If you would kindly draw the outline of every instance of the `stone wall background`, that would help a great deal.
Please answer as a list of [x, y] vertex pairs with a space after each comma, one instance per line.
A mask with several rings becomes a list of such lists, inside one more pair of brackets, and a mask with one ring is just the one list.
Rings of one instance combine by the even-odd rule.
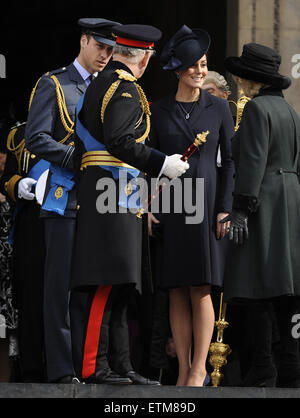
[[277, 50], [282, 57], [282, 63], [280, 69], [281, 74], [289, 76], [292, 81], [291, 87], [285, 91], [285, 98], [295, 109], [300, 116], [300, 0], [227, 0], [228, 9], [227, 14], [228, 25], [227, 36], [227, 55], [241, 55], [243, 44], [250, 42], [256, 42], [264, 44]]

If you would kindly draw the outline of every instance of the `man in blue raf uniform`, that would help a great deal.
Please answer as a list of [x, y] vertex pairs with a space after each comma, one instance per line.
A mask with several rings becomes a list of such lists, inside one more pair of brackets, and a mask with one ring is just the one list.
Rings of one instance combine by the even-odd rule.
[[[111, 56], [115, 44], [111, 31], [111, 27], [119, 23], [101, 19], [80, 19], [78, 23], [82, 30], [79, 56], [68, 66], [48, 73], [42, 76], [37, 85], [29, 113], [25, 136], [26, 146], [29, 151], [38, 157], [50, 162], [50, 167], [41, 214], [44, 219], [46, 251], [44, 286], [44, 310], [45, 348], [48, 382], [73, 382], [79, 380], [75, 377], [78, 372], [77, 366], [81, 356], [80, 352], [82, 331], [79, 327], [82, 307], [85, 303], [83, 296], [74, 294], [71, 299], [69, 316], [69, 290], [71, 267], [71, 260], [75, 228], [76, 206], [76, 193], [74, 186], [72, 157], [74, 149], [74, 121], [76, 104], [90, 83], [95, 72], [101, 72], [107, 64]], [[71, 323], [73, 345], [71, 341], [70, 319]]]
[[[71, 288], [87, 289], [90, 296], [89, 311], [84, 348], [82, 375], [89, 382], [115, 384], [127, 384], [158, 385], [158, 381], [151, 381], [135, 372], [131, 363], [126, 313], [128, 300], [135, 287], [139, 290], [147, 286], [145, 274], [149, 272], [149, 267], [145, 261], [149, 259], [143, 240], [147, 235], [147, 223], [140, 219], [133, 213], [122, 209], [128, 209], [128, 198], [132, 193], [126, 182], [121, 186], [124, 175], [133, 182], [143, 171], [155, 177], [162, 173], [171, 178], [176, 178], [185, 172], [189, 166], [186, 162], [181, 161], [181, 155], [166, 156], [162, 153], [144, 145], [150, 130], [150, 110], [145, 94], [136, 82], [143, 74], [147, 67], [155, 41], [161, 37], [161, 32], [152, 26], [138, 25], [123, 25], [112, 29], [117, 36], [113, 60], [105, 71], [94, 81], [78, 104], [76, 124], [76, 157], [81, 159], [76, 162], [82, 170], [79, 178], [77, 227]], [[98, 182], [107, 179], [115, 184], [116, 190], [121, 190], [119, 197], [115, 195], [117, 204], [114, 213], [99, 213], [96, 207]]]

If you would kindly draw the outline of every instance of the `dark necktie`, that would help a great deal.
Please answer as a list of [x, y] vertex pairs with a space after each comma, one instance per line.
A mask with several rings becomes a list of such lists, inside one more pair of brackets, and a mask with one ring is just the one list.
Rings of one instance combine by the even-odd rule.
[[94, 74], [92, 74], [88, 77], [90, 81], [91, 82], [96, 78]]

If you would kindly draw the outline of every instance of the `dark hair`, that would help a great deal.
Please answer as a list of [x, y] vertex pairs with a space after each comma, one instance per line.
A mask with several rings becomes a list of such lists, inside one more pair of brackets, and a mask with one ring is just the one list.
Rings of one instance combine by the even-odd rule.
[[80, 36], [81, 36], [81, 37], [85, 35], [87, 37], [88, 43], [89, 41], [92, 36], [92, 35], [91, 31], [87, 29], [83, 29]]

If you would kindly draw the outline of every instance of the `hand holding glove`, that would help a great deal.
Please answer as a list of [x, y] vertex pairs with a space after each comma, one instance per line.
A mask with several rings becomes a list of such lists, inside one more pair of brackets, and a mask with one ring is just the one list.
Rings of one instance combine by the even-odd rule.
[[20, 180], [18, 186], [18, 197], [27, 200], [32, 200], [35, 198], [35, 194], [33, 193], [31, 193], [32, 186], [36, 184], [38, 182], [32, 178], [27, 177]]
[[229, 233], [229, 239], [232, 240], [235, 245], [243, 245], [246, 239], [248, 239], [248, 217], [246, 213], [240, 210], [233, 210], [230, 215], [220, 221], [220, 223], [223, 223], [230, 222]]
[[189, 169], [189, 165], [188, 163], [181, 160], [182, 156], [183, 155], [175, 154], [171, 156], [166, 156], [165, 165], [162, 174], [163, 174], [169, 178], [172, 179], [179, 177], [183, 174]]

